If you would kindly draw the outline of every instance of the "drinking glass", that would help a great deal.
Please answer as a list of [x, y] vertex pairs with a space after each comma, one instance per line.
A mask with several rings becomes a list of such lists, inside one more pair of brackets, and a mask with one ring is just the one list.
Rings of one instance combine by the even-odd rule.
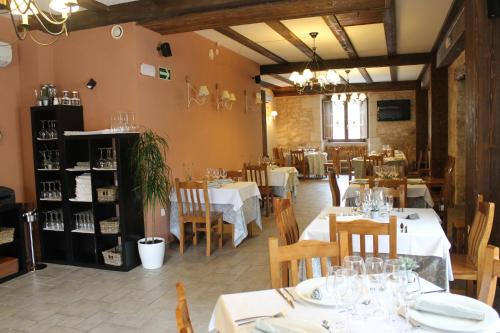
[[60, 169], [60, 154], [58, 150], [54, 150], [54, 157], [53, 162], [55, 170], [56, 169]]
[[38, 137], [41, 139], [46, 139], [47, 137], [47, 132], [45, 126], [46, 120], [40, 120], [41, 124], [42, 124], [42, 128], [40, 130], [38, 134]]
[[355, 190], [355, 202], [356, 210], [359, 211], [361, 204], [361, 192], [357, 190], [356, 192]]
[[343, 260], [343, 264], [344, 268], [349, 269], [353, 271], [355, 275], [360, 276], [364, 276], [366, 272], [363, 258], [359, 256], [345, 256]]
[[394, 199], [392, 195], [388, 195], [387, 197], [386, 195], [386, 205], [388, 213], [390, 214], [393, 208]]
[[404, 284], [402, 294], [402, 304], [401, 308], [403, 312], [406, 322], [406, 327], [405, 331], [413, 331], [413, 325], [411, 325], [408, 311], [415, 303], [421, 295], [421, 288], [420, 281], [418, 273], [410, 271], [411, 272], [404, 272], [403, 278]]
[[335, 275], [336, 271], [337, 271], [344, 268], [341, 266], [332, 266], [328, 267], [328, 275], [325, 282], [325, 288], [326, 292], [330, 295], [334, 295], [335, 283]]
[[100, 152], [100, 156], [97, 162], [97, 168], [105, 168], [106, 162], [103, 156], [103, 150], [106, 148], [98, 148], [99, 152]]

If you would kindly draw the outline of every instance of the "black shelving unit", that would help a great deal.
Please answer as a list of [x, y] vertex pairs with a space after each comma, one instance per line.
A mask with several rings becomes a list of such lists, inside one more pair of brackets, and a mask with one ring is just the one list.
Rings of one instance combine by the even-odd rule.
[[18, 272], [4, 277], [0, 279], [0, 283], [1, 283], [21, 275], [27, 272], [26, 261], [26, 248], [24, 224], [21, 218], [22, 208], [20, 204], [7, 204], [3, 205], [0, 205], [0, 226], [3, 227], [15, 228], [14, 237], [13, 242], [0, 244], [0, 257], [10, 257], [18, 259]]
[[[144, 237], [144, 229], [141, 200], [133, 190], [133, 177], [130, 162], [130, 149], [137, 138], [139, 134], [127, 133], [88, 135], [72, 135], [64, 136], [64, 131], [83, 131], [83, 111], [81, 107], [67, 106], [32, 107], [32, 120], [35, 175], [40, 224], [42, 258], [45, 262], [123, 271], [127, 271], [140, 264], [137, 247], [137, 241]], [[47, 180], [59, 180], [62, 187], [61, 191], [62, 197], [60, 201], [48, 201], [40, 199], [41, 188], [40, 182]], [[75, 201], [76, 177], [86, 173], [91, 176], [91, 201]], [[64, 231], [45, 230], [43, 212], [55, 209], [63, 209]], [[40, 149], [59, 149], [60, 163], [60, 170], [41, 170]], [[116, 154], [116, 168], [103, 170], [94, 168], [100, 156], [99, 148], [113, 147]], [[57, 119], [58, 140], [37, 140], [37, 135], [41, 127], [40, 120]], [[84, 211], [90, 211], [93, 218], [94, 231], [86, 231], [76, 230], [75, 214]], [[121, 245], [122, 265], [116, 266], [105, 264], [102, 252]], [[120, 231], [116, 234], [101, 234], [99, 222], [112, 217], [119, 217]], [[117, 186], [117, 199], [112, 202], [98, 202], [97, 189], [105, 186]], [[89, 169], [75, 169], [76, 162], [89, 162]]]

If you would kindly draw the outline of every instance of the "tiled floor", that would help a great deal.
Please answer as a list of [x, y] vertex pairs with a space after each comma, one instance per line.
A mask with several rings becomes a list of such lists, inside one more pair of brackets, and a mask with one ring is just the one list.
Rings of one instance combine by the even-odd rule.
[[[165, 265], [160, 270], [148, 271], [139, 267], [127, 273], [105, 271], [67, 266], [49, 265], [48, 269], [28, 274], [0, 285], [0, 332], [126, 332], [175, 332], [175, 309], [176, 301], [175, 282], [184, 281], [191, 314], [196, 332], [206, 332], [211, 313], [219, 294], [269, 288], [267, 248], [267, 238], [277, 234], [273, 216], [263, 219], [264, 231], [245, 241], [234, 250], [227, 241], [222, 250], [215, 250], [211, 257], [205, 257], [204, 240], [197, 247], [189, 246], [183, 257], [179, 255], [177, 246], [168, 249]], [[327, 180], [309, 180], [301, 182], [296, 200], [295, 211], [301, 230], [327, 205], [331, 205], [331, 197]], [[342, 194], [347, 186], [347, 176], [342, 176], [340, 183]]]

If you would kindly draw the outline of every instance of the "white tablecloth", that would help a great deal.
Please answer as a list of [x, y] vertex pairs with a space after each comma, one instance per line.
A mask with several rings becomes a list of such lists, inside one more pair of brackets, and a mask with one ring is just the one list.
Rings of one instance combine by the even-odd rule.
[[[234, 182], [236, 183], [226, 184], [219, 188], [210, 188], [208, 189], [211, 206], [214, 211], [219, 211], [223, 212], [223, 217], [224, 221], [235, 225], [234, 246], [239, 245], [244, 238], [248, 235], [247, 224], [253, 221], [262, 229], [259, 200], [261, 198], [259, 190], [255, 182]], [[178, 216], [177, 197], [175, 191], [170, 196], [171, 203], [170, 216], [170, 230], [178, 239], [180, 234]], [[200, 192], [201, 201], [203, 202], [203, 197]]]
[[[404, 168], [408, 164], [407, 159], [403, 152], [396, 152], [394, 157], [384, 157], [384, 165], [397, 165]], [[361, 178], [366, 177], [364, 166], [364, 161], [363, 157], [356, 157], [351, 160], [352, 167], [355, 173], [355, 178]]]
[[308, 153], [305, 153], [305, 157], [307, 160], [309, 168], [309, 172], [310, 176], [323, 177], [325, 176], [325, 172], [324, 165], [327, 161], [327, 153], [325, 152], [312, 152]]
[[277, 167], [275, 168], [269, 168], [269, 185], [273, 187], [274, 194], [281, 197], [285, 197], [287, 192], [291, 192], [296, 194], [297, 187], [299, 183], [298, 174], [298, 170], [294, 167]]
[[[296, 301], [294, 310], [281, 298], [275, 290], [263, 290], [234, 294], [220, 295], [214, 308], [208, 328], [208, 332], [234, 333], [251, 332], [254, 328], [253, 324], [238, 326], [234, 320], [256, 316], [270, 315], [282, 312], [287, 317], [295, 319], [300, 319], [320, 324], [325, 320], [331, 321], [335, 318], [341, 317], [334, 308], [315, 305], [305, 302], [295, 295]], [[368, 317], [365, 322], [359, 321], [355, 322], [351, 320], [350, 332], [357, 333], [371, 332], [384, 333], [398, 333], [399, 331], [394, 327], [394, 323], [391, 323], [382, 316], [380, 317]], [[429, 282], [421, 278], [421, 288], [422, 292], [426, 292], [438, 290], [436, 286]], [[417, 333], [432, 332], [438, 332], [429, 328], [421, 327], [413, 331]], [[488, 333], [498, 332], [500, 325], [498, 322]], [[404, 319], [398, 318], [399, 324], [403, 323]], [[288, 290], [294, 294], [293, 287]], [[390, 295], [384, 294], [384, 299]]]
[[[398, 212], [394, 210], [390, 214], [398, 217], [398, 227], [397, 254], [424, 257], [436, 257], [445, 260], [445, 272], [447, 281], [452, 281], [453, 277], [449, 250], [451, 245], [442, 228], [440, 218], [432, 208], [405, 208], [403, 212]], [[302, 233], [300, 237], [301, 240], [314, 240], [329, 241], [329, 223], [328, 216], [333, 213], [338, 214], [338, 221], [347, 221], [362, 218], [359, 216], [340, 216], [352, 213], [352, 208], [348, 207], [327, 207], [310, 223]], [[381, 236], [379, 239], [379, 253], [389, 253], [389, 240], [388, 236]], [[353, 235], [353, 252], [359, 252], [359, 235]], [[372, 252], [372, 236], [366, 238], [366, 252]], [[420, 218], [416, 220], [408, 220], [404, 217], [416, 212]], [[408, 227], [408, 233], [401, 233], [399, 226], [401, 222]], [[388, 223], [388, 216], [386, 216], [376, 219], [383, 223]]]
[[[407, 198], [423, 198], [429, 207], [433, 207], [434, 203], [432, 199], [432, 196], [428, 188], [425, 184], [409, 184], [407, 187]], [[355, 198], [356, 191], [360, 189], [361, 185], [357, 184], [350, 184], [343, 195], [342, 200], [346, 200], [351, 198]]]

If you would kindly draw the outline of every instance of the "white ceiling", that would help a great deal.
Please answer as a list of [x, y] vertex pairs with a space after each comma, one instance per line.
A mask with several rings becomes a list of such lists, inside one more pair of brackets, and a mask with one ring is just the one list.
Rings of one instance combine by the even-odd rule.
[[[453, 0], [395, 0], [396, 14], [397, 54], [429, 52], [432, 48]], [[307, 45], [312, 48], [312, 39], [309, 35], [310, 32], [319, 32], [316, 42], [318, 55], [325, 59], [338, 59], [349, 58], [321, 16], [281, 21], [282, 23]], [[234, 30], [289, 62], [296, 62], [307, 61], [308, 57], [264, 23], [257, 23], [230, 27]], [[348, 26], [344, 28], [355, 49], [360, 57], [377, 56], [387, 55], [387, 50], [384, 27], [383, 23], [362, 25]], [[197, 31], [197, 33], [261, 65], [273, 64], [273, 61], [229, 38], [213, 30]], [[423, 66], [397, 66], [398, 81], [417, 79]], [[391, 80], [389, 67], [366, 68], [374, 82], [386, 82]], [[353, 69], [349, 75], [351, 83], [365, 83], [364, 79], [357, 69]], [[265, 81], [282, 87], [285, 83], [267, 76]], [[336, 70], [341, 76], [345, 77], [344, 69]], [[283, 74], [286, 79], [290, 76]]]

